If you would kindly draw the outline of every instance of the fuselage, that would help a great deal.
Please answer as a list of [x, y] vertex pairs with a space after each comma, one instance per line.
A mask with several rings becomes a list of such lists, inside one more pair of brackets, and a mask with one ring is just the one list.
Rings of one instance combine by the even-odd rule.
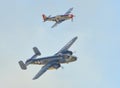
[[52, 17], [50, 17], [46, 18], [46, 21], [53, 21], [57, 22], [66, 20], [74, 18], [73, 17], [73, 15], [71, 14], [67, 14], [69, 15], [59, 15]]
[[26, 61], [26, 65], [27, 64], [30, 62], [31, 62], [31, 60], [33, 61], [32, 62], [32, 63], [29, 64], [43, 65], [44, 65], [51, 61], [58, 60], [58, 61], [60, 64], [72, 62], [77, 60], [77, 57], [70, 55], [72, 56], [66, 55], [60, 55], [58, 56], [54, 56], [44, 57], [42, 58], [30, 59]]

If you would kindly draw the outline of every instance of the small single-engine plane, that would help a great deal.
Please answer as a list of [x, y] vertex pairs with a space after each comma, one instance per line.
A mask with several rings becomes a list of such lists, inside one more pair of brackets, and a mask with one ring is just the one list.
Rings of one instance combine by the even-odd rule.
[[61, 64], [72, 62], [76, 61], [77, 59], [77, 57], [72, 55], [73, 53], [73, 52], [68, 50], [75, 41], [76, 41], [77, 37], [75, 37], [70, 41], [65, 45], [65, 46], [52, 56], [45, 57], [41, 58], [38, 58], [36, 57], [41, 55], [41, 54], [38, 49], [37, 47], [33, 47], [33, 50], [35, 54], [30, 58], [31, 59], [26, 60], [25, 64], [23, 61], [19, 61], [19, 66], [20, 64], [21, 69], [26, 70], [28, 65], [32, 64], [37, 65], [43, 65], [43, 66], [39, 72], [37, 73], [33, 79], [34, 80], [38, 78], [45, 72], [48, 70], [53, 69], [57, 69], [61, 67]]
[[59, 15], [52, 17], [51, 16], [51, 15], [47, 17], [45, 14], [42, 15], [44, 22], [47, 21], [55, 21], [56, 22], [52, 27], [52, 28], [56, 26], [58, 25], [56, 24], [59, 24], [66, 20], [72, 19], [70, 20], [73, 21], [73, 19], [74, 15], [72, 14], [70, 14], [73, 9], [74, 8], [70, 8], [64, 15]]

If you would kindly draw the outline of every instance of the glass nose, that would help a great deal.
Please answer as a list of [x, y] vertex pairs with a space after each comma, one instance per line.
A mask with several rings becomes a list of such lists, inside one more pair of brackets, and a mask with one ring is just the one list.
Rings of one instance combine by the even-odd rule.
[[72, 59], [74, 61], [78, 60], [76, 59], [78, 58], [74, 56]]

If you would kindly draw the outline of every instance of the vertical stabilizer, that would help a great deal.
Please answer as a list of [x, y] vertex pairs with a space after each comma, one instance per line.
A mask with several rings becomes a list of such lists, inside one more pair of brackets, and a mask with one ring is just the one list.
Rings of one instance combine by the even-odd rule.
[[22, 70], [26, 70], [27, 68], [23, 61], [20, 61], [18, 62]]
[[42, 14], [42, 16], [45, 23], [47, 16], [44, 14]]

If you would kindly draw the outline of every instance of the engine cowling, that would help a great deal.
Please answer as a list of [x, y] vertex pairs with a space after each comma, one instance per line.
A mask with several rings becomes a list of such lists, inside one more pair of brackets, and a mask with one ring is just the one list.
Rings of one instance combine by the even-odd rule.
[[55, 64], [54, 63], [53, 68], [57, 69], [62, 66], [59, 64]]
[[66, 51], [61, 53], [71, 55], [74, 53], [71, 51]]

